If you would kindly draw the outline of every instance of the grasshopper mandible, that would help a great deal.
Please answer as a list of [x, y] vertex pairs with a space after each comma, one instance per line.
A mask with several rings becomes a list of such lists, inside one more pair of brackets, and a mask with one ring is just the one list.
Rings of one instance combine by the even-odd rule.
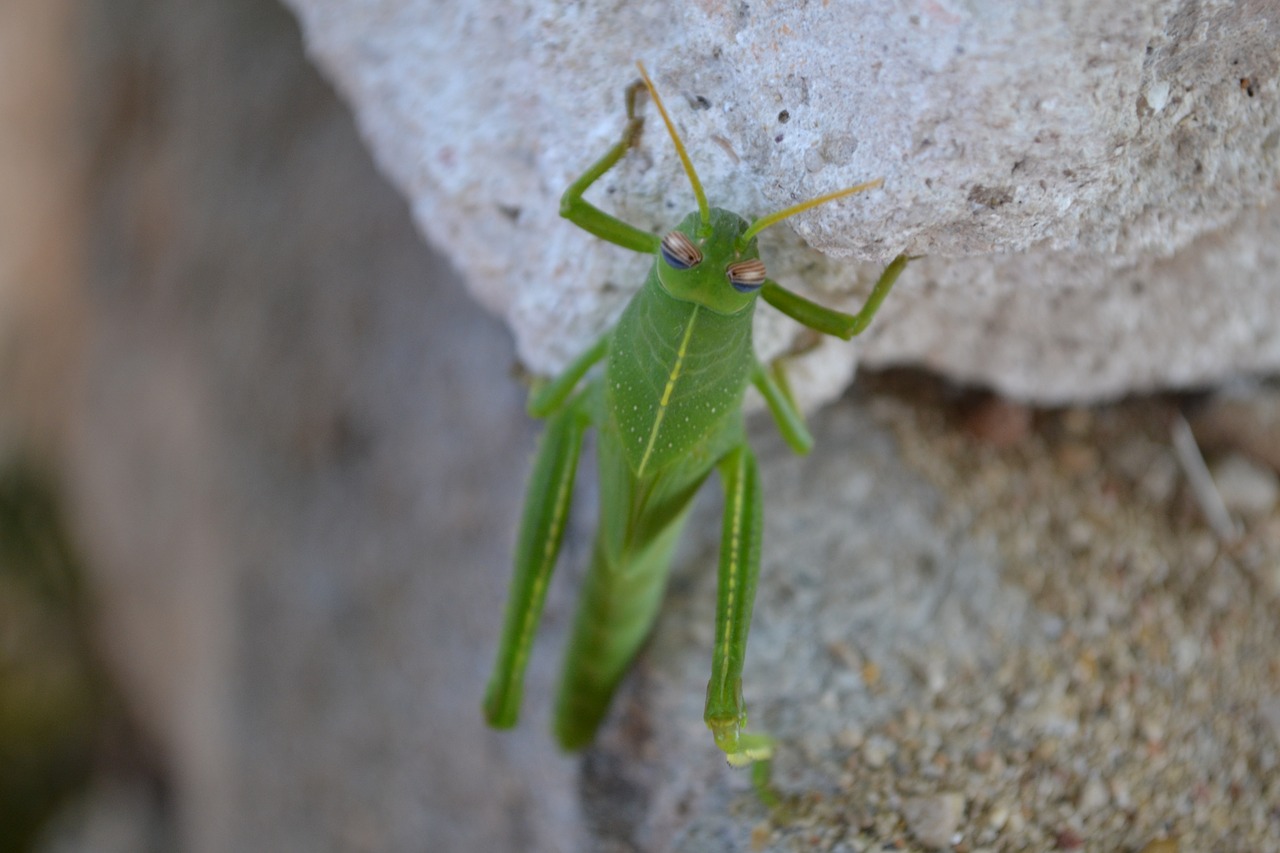
[[[706, 695], [705, 722], [731, 765], [756, 764], [757, 778], [766, 778], [774, 742], [767, 734], [747, 732], [741, 678], [760, 562], [762, 507], [756, 459], [747, 442], [741, 405], [748, 382], [760, 391], [786, 442], [798, 453], [807, 453], [813, 444], [778, 362], [768, 370], [757, 360], [752, 347], [752, 320], [757, 297], [815, 331], [849, 339], [867, 326], [909, 260], [904, 254], [888, 264], [859, 313], [845, 314], [801, 298], [768, 278], [755, 241], [760, 231], [809, 208], [880, 185], [879, 179], [818, 197], [748, 223], [734, 212], [710, 207], [681, 140], [644, 66], [637, 62], [642, 78], [626, 89], [627, 123], [621, 139], [565, 191], [559, 213], [591, 234], [622, 247], [655, 256], [646, 280], [614, 327], [549, 383], [533, 391], [527, 408], [534, 417], [548, 418], [527, 488], [503, 633], [484, 703], [488, 723], [503, 729], [517, 722], [525, 669], [564, 531], [582, 439], [588, 426], [597, 428], [601, 507], [591, 561], [566, 657], [555, 716], [555, 735], [564, 749], [578, 749], [592, 740], [618, 685], [653, 624], [664, 589], [672, 552], [695, 494], [714, 468], [721, 474], [724, 503], [712, 672]], [[667, 128], [699, 206], [662, 238], [628, 224], [585, 201], [582, 195], [636, 144], [644, 123], [636, 108], [641, 89], [647, 89]], [[601, 360], [605, 369], [588, 380], [587, 373]]]

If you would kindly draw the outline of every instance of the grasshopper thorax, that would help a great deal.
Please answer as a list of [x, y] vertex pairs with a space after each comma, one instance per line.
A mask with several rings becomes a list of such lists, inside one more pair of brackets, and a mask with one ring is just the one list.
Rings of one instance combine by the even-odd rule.
[[749, 223], [736, 214], [720, 208], [710, 208], [708, 222], [704, 225], [699, 212], [692, 212], [672, 231], [663, 238], [655, 262], [658, 280], [666, 293], [679, 300], [696, 303], [724, 315], [738, 314], [751, 306], [765, 280], [765, 268], [759, 257], [755, 237], [743, 242], [740, 237], [749, 229]]

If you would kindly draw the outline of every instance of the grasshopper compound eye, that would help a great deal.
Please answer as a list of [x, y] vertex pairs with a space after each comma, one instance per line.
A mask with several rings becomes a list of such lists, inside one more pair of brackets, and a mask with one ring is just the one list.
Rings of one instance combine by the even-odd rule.
[[660, 245], [660, 250], [663, 258], [669, 266], [677, 270], [686, 270], [694, 267], [702, 262], [702, 253], [685, 234], [679, 231], [672, 231], [663, 238]]
[[766, 280], [766, 270], [762, 261], [758, 259], [750, 259], [730, 264], [725, 271], [732, 286], [738, 291], [744, 293], [749, 293], [759, 289]]

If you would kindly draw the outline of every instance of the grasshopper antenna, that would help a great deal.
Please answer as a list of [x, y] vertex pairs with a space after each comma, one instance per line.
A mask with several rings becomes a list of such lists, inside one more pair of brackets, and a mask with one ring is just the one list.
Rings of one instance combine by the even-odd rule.
[[648, 91], [659, 111], [673, 141], [697, 200], [702, 225], [705, 230], [710, 227], [710, 215], [709, 206], [704, 191], [685, 148], [653, 83], [641, 61], [637, 60], [636, 64]]
[[863, 183], [821, 196], [784, 209], [757, 219], [741, 236], [738, 241], [739, 246], [745, 246], [749, 240], [763, 230], [785, 219], [809, 209], [846, 196], [881, 186], [883, 182], [883, 177]]

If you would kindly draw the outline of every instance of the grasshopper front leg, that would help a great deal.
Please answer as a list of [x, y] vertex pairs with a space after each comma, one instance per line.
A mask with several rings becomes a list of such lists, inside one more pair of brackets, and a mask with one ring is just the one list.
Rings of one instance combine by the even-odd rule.
[[861, 310], [857, 314], [851, 315], [815, 303], [787, 290], [772, 280], [765, 280], [761, 296], [773, 307], [808, 327], [822, 333], [848, 340], [862, 332], [871, 321], [911, 257], [904, 254], [897, 257], [885, 268]]
[[621, 140], [596, 162], [566, 190], [561, 199], [560, 215], [597, 237], [637, 252], [651, 254], [656, 252], [660, 243], [658, 236], [642, 230], [606, 213], [585, 200], [583, 196], [587, 189], [617, 163], [638, 140], [643, 127], [643, 117], [637, 114], [637, 100], [644, 87], [643, 81], [635, 81], [626, 90], [626, 111], [628, 120]]
[[[717, 598], [715, 644], [711, 679], [708, 684], [704, 719], [730, 764], [740, 767], [755, 762], [766, 762], [772, 757], [773, 741], [768, 735], [744, 732], [747, 716], [742, 691], [742, 672], [759, 571], [762, 518], [763, 513], [757, 462], [750, 448], [744, 443], [729, 452], [719, 464], [725, 496]], [[767, 763], [762, 768], [767, 777]]]
[[489, 724], [497, 728], [511, 728], [516, 724], [522, 696], [524, 676], [533, 639], [542, 611], [550, 578], [558, 556], [570, 505], [575, 475], [585, 430], [589, 423], [588, 390], [572, 400], [551, 418], [542, 437], [528, 485], [515, 558], [515, 568], [505, 617], [503, 633], [484, 703], [484, 711]]

